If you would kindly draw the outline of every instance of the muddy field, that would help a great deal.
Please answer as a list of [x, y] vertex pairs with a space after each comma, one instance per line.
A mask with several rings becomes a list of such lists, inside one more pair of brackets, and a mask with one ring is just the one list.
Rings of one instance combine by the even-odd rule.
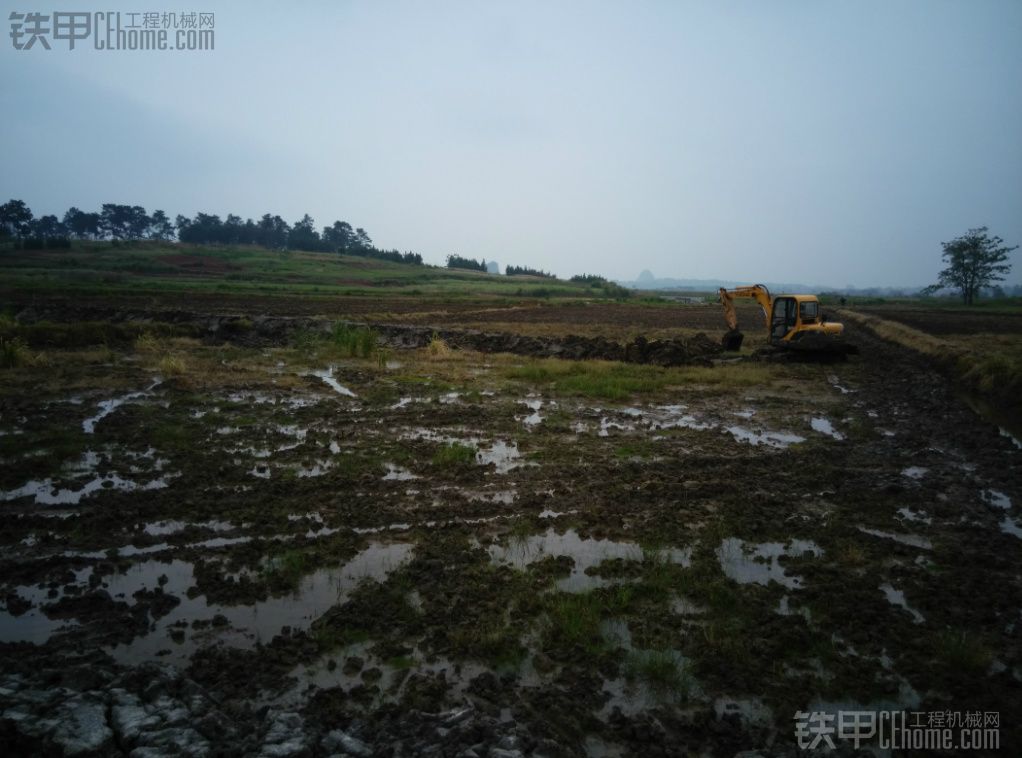
[[[577, 756], [795, 753], [795, 711], [879, 710], [999, 712], [1001, 746], [1010, 754], [1022, 748], [1022, 657], [1021, 444], [962, 405], [947, 382], [918, 359], [852, 329], [863, 355], [838, 364], [767, 362], [751, 354], [678, 367], [549, 359], [457, 349], [438, 341], [415, 348], [381, 347], [357, 332], [300, 330], [278, 345], [248, 346], [217, 333], [183, 338], [157, 328], [174, 304], [119, 298], [108, 315], [151, 307], [150, 320], [134, 340], [67, 348], [32, 346], [21, 366], [0, 371], [0, 490], [3, 605], [0, 609], [0, 739], [17, 754]], [[494, 323], [599, 324], [712, 330], [708, 311], [654, 308], [605, 304], [501, 308]], [[406, 323], [449, 325], [461, 305], [419, 306]], [[336, 304], [337, 313], [398, 314], [403, 302]], [[324, 314], [313, 302], [286, 315]], [[491, 320], [476, 303], [466, 322]], [[60, 315], [54, 301], [28, 305]]]
[[901, 323], [927, 333], [940, 336], [953, 335], [1022, 335], [1022, 313], [1001, 311], [989, 312], [961, 309], [915, 307], [911, 308], [901, 308], [888, 306], [861, 307], [864, 312]]

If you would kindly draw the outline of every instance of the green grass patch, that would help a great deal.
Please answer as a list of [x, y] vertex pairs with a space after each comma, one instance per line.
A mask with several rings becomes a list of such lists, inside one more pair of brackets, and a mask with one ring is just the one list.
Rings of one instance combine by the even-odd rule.
[[278, 587], [292, 588], [296, 586], [301, 578], [311, 568], [308, 556], [302, 551], [291, 549], [278, 554], [269, 558], [264, 569], [265, 577], [270, 584]]
[[759, 364], [747, 363], [715, 367], [697, 367], [693, 366], [666, 368], [657, 366], [606, 361], [571, 361], [550, 358], [532, 360], [524, 365], [508, 368], [506, 378], [542, 385], [551, 385], [557, 393], [608, 400], [623, 400], [637, 394], [652, 394], [671, 386], [705, 385], [720, 388], [758, 386], [769, 384], [776, 375], [772, 367]]
[[632, 651], [626, 662], [625, 673], [628, 679], [639, 682], [658, 698], [673, 700], [684, 700], [688, 695], [692, 684], [692, 680], [685, 668], [682, 657], [673, 650]]
[[546, 631], [546, 636], [549, 643], [556, 647], [579, 650], [591, 656], [597, 656], [606, 650], [608, 646], [600, 628], [604, 605], [600, 596], [592, 592], [587, 593], [557, 593], [550, 596], [547, 600], [548, 625]]
[[972, 676], [978, 676], [986, 672], [993, 658], [993, 654], [985, 644], [980, 636], [966, 630], [953, 630], [949, 629], [937, 634], [934, 640], [934, 656], [945, 665], [949, 670], [966, 673]]
[[476, 451], [474, 447], [456, 442], [445, 445], [438, 450], [433, 458], [433, 464], [440, 467], [447, 468], [454, 468], [470, 466], [475, 462], [476, 456]]
[[377, 343], [377, 335], [374, 330], [364, 327], [354, 327], [339, 321], [334, 326], [330, 334], [330, 339], [334, 346], [347, 356], [366, 359], [371, 357], [376, 349]]

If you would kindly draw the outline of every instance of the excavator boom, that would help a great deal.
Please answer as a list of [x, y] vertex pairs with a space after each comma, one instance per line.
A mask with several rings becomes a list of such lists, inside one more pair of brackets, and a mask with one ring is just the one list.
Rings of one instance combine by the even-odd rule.
[[771, 297], [768, 289], [764, 285], [758, 284], [751, 286], [745, 286], [732, 289], [720, 288], [719, 293], [720, 301], [724, 309], [725, 320], [728, 326], [728, 331], [722, 339], [722, 343], [725, 349], [735, 351], [740, 349], [744, 336], [738, 328], [738, 318], [734, 303], [734, 298], [751, 298], [756, 300], [762, 308], [765, 320], [769, 323], [771, 307]]

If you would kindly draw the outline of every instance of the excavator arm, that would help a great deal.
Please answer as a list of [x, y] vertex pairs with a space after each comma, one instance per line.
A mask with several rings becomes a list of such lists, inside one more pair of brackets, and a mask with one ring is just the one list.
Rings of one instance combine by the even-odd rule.
[[763, 285], [758, 284], [751, 286], [744, 286], [728, 290], [724, 288], [719, 288], [719, 297], [724, 310], [725, 320], [731, 333], [738, 332], [738, 323], [737, 314], [733, 301], [737, 298], [751, 298], [756, 300], [763, 310], [764, 318], [769, 322], [771, 306], [771, 297], [768, 289]]

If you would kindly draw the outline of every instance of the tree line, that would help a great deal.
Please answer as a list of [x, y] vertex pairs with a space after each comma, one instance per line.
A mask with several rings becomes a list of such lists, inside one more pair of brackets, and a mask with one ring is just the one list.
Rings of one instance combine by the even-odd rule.
[[545, 271], [535, 269], [525, 266], [508, 265], [506, 268], [506, 275], [510, 276], [517, 275], [527, 275], [545, 278], [556, 278], [555, 275]]
[[149, 214], [144, 207], [110, 203], [103, 204], [99, 212], [85, 212], [75, 207], [70, 208], [61, 219], [54, 215], [35, 216], [24, 201], [13, 199], [0, 206], [0, 237], [12, 238], [25, 248], [66, 247], [71, 239], [130, 241], [149, 240], [182, 242], [196, 244], [251, 244], [273, 249], [328, 252], [353, 255], [419, 265], [423, 263], [421, 254], [376, 248], [367, 231], [340, 220], [317, 231], [313, 218], [306, 214], [292, 225], [278, 215], [266, 213], [257, 221], [230, 214], [223, 220], [216, 214], [197, 213], [193, 219], [179, 214], [172, 223], [163, 210], [156, 210]]

